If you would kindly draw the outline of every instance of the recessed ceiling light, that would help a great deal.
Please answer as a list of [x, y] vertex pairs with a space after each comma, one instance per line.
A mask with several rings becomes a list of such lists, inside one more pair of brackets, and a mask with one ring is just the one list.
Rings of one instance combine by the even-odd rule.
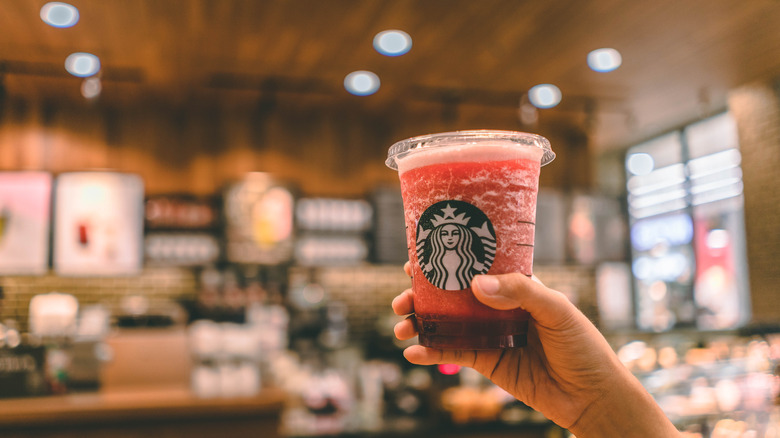
[[360, 70], [361, 71], [355, 71], [349, 74], [345, 77], [344, 84], [346, 90], [352, 94], [360, 96], [365, 96], [373, 94], [380, 88], [380, 81], [378, 76], [372, 72]]
[[46, 23], [51, 26], [59, 28], [64, 28], [71, 27], [77, 23], [79, 19], [79, 13], [77, 8], [69, 4], [60, 2], [48, 2], [40, 9], [40, 18]]
[[68, 56], [65, 62], [65, 69], [71, 74], [78, 77], [88, 77], [97, 73], [100, 69], [100, 62], [97, 56], [89, 53], [77, 52]]
[[590, 52], [587, 57], [588, 64], [591, 69], [598, 72], [606, 72], [613, 71], [622, 65], [622, 56], [617, 50], [610, 48], [601, 48]]
[[405, 54], [411, 49], [412, 43], [410, 35], [405, 32], [398, 30], [386, 30], [378, 33], [374, 38], [373, 44], [376, 50], [380, 53], [387, 56], [399, 56]]
[[528, 93], [528, 97], [531, 103], [538, 108], [551, 108], [560, 103], [562, 96], [560, 89], [554, 85], [550, 84], [540, 84], [531, 88]]

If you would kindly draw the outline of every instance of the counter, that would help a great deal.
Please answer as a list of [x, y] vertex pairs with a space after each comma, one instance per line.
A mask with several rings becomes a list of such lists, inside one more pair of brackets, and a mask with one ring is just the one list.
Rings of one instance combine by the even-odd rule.
[[207, 437], [279, 437], [279, 421], [286, 395], [280, 390], [264, 390], [257, 397], [223, 399], [219, 398], [204, 399], [196, 397], [187, 389], [170, 389], [155, 389], [120, 392], [101, 392], [30, 398], [0, 399], [0, 436], [6, 438], [29, 437], [55, 437], [59, 438], [82, 437], [186, 437], [190, 438]]

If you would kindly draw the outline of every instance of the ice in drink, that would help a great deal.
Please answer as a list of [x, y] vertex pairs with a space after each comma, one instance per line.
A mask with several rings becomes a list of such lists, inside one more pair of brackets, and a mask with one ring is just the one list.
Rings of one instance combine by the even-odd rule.
[[529, 314], [521, 309], [501, 311], [490, 308], [477, 301], [470, 289], [470, 282], [475, 275], [517, 272], [530, 276], [532, 269], [535, 217], [540, 167], [554, 157], [547, 140], [536, 135], [503, 131], [462, 131], [414, 138], [397, 143], [389, 152], [388, 165], [398, 170], [401, 184], [410, 261], [412, 266], [415, 313], [420, 344], [437, 348], [457, 348], [472, 349], [517, 347], [525, 345]]

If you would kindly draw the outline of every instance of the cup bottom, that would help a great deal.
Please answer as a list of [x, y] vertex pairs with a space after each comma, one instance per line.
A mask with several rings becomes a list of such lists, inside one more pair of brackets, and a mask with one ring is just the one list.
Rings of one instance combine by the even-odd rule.
[[528, 320], [458, 321], [423, 318], [417, 317], [417, 323], [419, 334], [419, 344], [428, 347], [440, 349], [493, 349], [518, 348], [527, 345]]

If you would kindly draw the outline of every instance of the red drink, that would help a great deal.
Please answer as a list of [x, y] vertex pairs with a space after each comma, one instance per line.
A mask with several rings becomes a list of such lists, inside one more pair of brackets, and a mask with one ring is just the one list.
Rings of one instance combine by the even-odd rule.
[[540, 166], [554, 157], [545, 138], [529, 134], [495, 131], [467, 131], [458, 133], [438, 134], [404, 141], [409, 147], [400, 153], [391, 148], [392, 164], [398, 167], [404, 205], [409, 255], [412, 267], [415, 312], [421, 345], [437, 348], [479, 349], [517, 347], [525, 345], [529, 314], [521, 309], [501, 311], [490, 308], [477, 301], [469, 288], [473, 275], [518, 272], [531, 276], [532, 270], [535, 214]]

